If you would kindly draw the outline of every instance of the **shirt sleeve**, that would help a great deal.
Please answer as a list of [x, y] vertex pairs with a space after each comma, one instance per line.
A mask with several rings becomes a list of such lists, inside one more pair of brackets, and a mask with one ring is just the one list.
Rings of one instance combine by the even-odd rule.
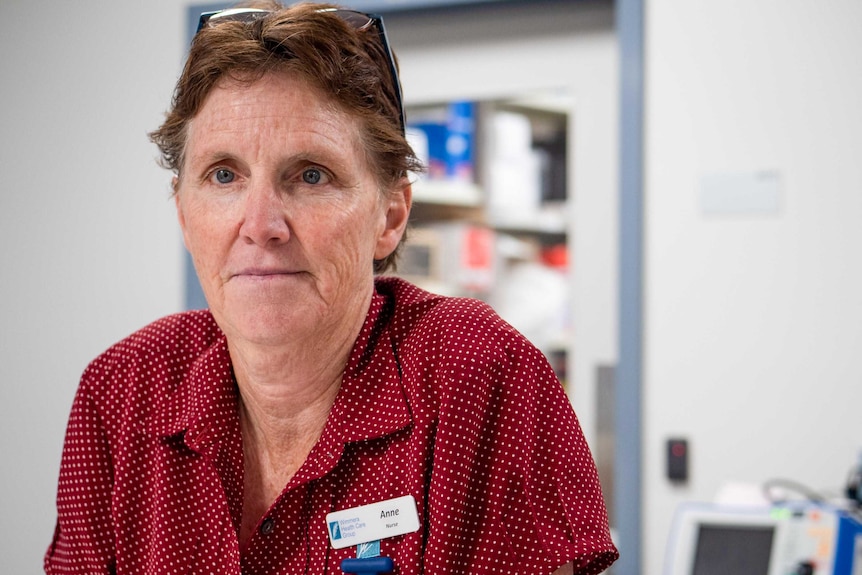
[[610, 537], [604, 500], [594, 462], [573, 409], [560, 384], [543, 357], [535, 357], [517, 369], [524, 385], [519, 387], [518, 398], [510, 407], [511, 417], [518, 423], [508, 429], [509, 439], [503, 441], [517, 450], [502, 455], [513, 463], [514, 479], [510, 488], [515, 490], [505, 521], [508, 541], [515, 562], [520, 561], [522, 572], [549, 573], [568, 562], [572, 562], [574, 574], [597, 574], [608, 568], [618, 556]]
[[[428, 547], [445, 546], [448, 551], [433, 559], [438, 572], [479, 574], [500, 572], [547, 575], [571, 561], [576, 575], [589, 575], [605, 571], [619, 555], [610, 538], [607, 515], [595, 465], [572, 407], [560, 383], [543, 354], [519, 334], [495, 318], [484, 317], [462, 328], [467, 335], [446, 340], [446, 358], [436, 375], [444, 381], [437, 387], [440, 404], [439, 425], [435, 438], [433, 476], [429, 499], [433, 529]], [[426, 572], [431, 560], [430, 553], [426, 555]]]
[[114, 573], [115, 561], [111, 512], [111, 496], [113, 480], [111, 456], [106, 432], [92, 397], [83, 380], [74, 400], [67, 428], [61, 463], [56, 505], [58, 517], [53, 538], [43, 561], [46, 574], [86, 574], [90, 575]]

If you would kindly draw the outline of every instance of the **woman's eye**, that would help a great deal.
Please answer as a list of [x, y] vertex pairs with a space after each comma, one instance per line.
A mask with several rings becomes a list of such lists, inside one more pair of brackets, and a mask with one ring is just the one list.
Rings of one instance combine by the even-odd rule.
[[320, 183], [323, 178], [323, 174], [320, 169], [314, 168], [307, 168], [302, 173], [302, 178], [305, 183], [310, 184], [316, 184]]
[[233, 182], [235, 178], [235, 174], [230, 170], [223, 168], [221, 168], [215, 171], [214, 175], [217, 182], [223, 184], [227, 184]]

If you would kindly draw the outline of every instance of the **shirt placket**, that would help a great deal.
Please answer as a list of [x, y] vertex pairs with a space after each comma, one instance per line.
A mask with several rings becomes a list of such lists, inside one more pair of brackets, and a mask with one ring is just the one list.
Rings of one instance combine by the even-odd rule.
[[331, 481], [319, 479], [288, 488], [258, 524], [257, 528], [242, 557], [242, 575], [268, 574], [287, 575], [311, 574], [320, 575], [331, 572], [327, 565], [331, 555], [325, 524], [325, 516], [331, 506], [332, 494]]

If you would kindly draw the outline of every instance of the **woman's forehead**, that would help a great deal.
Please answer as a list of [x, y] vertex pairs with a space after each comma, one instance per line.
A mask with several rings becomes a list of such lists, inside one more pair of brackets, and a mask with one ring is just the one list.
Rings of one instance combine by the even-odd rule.
[[188, 132], [187, 151], [230, 143], [233, 138], [254, 136], [263, 144], [285, 144], [290, 139], [303, 138], [315, 141], [322, 147], [336, 146], [356, 149], [359, 141], [359, 120], [339, 107], [318, 88], [297, 74], [270, 74], [251, 82], [227, 79], [217, 84], [210, 93], [199, 111], [189, 123]]

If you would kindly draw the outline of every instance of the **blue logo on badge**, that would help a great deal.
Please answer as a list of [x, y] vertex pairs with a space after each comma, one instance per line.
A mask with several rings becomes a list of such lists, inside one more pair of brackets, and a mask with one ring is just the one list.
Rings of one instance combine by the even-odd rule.
[[329, 522], [330, 536], [332, 540], [337, 540], [341, 538], [341, 532], [338, 520], [330, 523]]

